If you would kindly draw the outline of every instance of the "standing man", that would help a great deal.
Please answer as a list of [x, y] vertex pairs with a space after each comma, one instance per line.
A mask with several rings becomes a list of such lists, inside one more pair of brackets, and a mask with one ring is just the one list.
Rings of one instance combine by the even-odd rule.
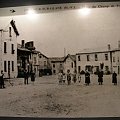
[[4, 83], [4, 75], [3, 70], [1, 70], [0, 81], [0, 88], [5, 88]]
[[114, 85], [117, 85], [117, 73], [116, 75], [115, 70], [112, 75], [112, 83], [114, 83]]
[[86, 87], [88, 85], [89, 87], [90, 81], [90, 74], [86, 69], [85, 76], [85, 81]]
[[24, 84], [28, 84], [28, 79], [29, 75], [26, 69], [24, 72]]
[[102, 85], [103, 83], [103, 71], [101, 69], [98, 73], [98, 79], [99, 85]]

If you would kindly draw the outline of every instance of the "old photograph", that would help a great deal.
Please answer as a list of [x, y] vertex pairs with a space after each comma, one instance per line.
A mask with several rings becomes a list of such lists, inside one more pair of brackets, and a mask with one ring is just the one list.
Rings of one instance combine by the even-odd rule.
[[110, 2], [106, 3], [98, 2], [97, 4], [93, 3], [81, 3], [75, 4], [71, 3], [65, 4], [43, 5], [15, 7], [0, 8], [0, 116], [17, 117], [34, 117], [61, 118], [65, 117], [69, 118], [94, 117], [120, 117], [120, 45], [120, 2]]

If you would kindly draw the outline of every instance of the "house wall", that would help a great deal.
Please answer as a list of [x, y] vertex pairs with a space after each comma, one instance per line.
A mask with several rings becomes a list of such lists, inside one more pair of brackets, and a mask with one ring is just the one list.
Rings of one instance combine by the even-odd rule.
[[114, 51], [116, 52], [112, 52], [112, 65], [113, 71], [114, 71], [119, 74], [120, 74], [120, 51]]
[[[83, 71], [81, 70], [85, 71], [86, 69], [85, 65], [86, 66], [92, 66], [92, 72], [93, 74], [96, 70], [96, 66], [99, 66], [100, 69], [100, 64], [103, 63], [104, 63], [103, 71], [105, 72], [106, 71], [106, 67], [107, 65], [110, 72], [111, 70], [111, 66], [110, 57], [110, 53], [109, 52], [105, 52], [103, 53], [99, 53], [85, 54], [77, 54], [76, 56], [77, 70], [77, 74], [79, 71], [78, 70], [78, 66], [80, 66], [80, 71]], [[105, 60], [105, 54], [108, 54], [108, 60]], [[97, 54], [97, 56], [98, 60], [95, 61], [95, 54]], [[87, 61], [87, 55], [89, 55], [89, 61]], [[78, 56], [80, 56], [80, 61], [78, 60]]]
[[38, 53], [33, 53], [32, 56], [33, 65], [32, 63], [33, 67], [33, 70], [35, 70], [36, 75], [39, 76], [39, 58]]
[[49, 67], [48, 59], [42, 55], [40, 55], [39, 58], [39, 69], [45, 69]]
[[66, 74], [69, 69], [70, 71], [70, 73], [73, 74], [75, 70], [75, 62], [69, 57], [65, 60], [64, 65], [64, 71]]
[[58, 74], [61, 69], [63, 71], [64, 70], [64, 66], [63, 62], [51, 62], [52, 72], [53, 75]]
[[[13, 30], [11, 26], [11, 36], [13, 37], [9, 37], [9, 27], [4, 31], [0, 32], [0, 42], [1, 46], [0, 47], [1, 47], [0, 54], [1, 55], [0, 58], [1, 56], [0, 60], [1, 64], [0, 71], [3, 70], [4, 74], [4, 77], [7, 78], [9, 77], [9, 73], [10, 74], [10, 78], [18, 77], [17, 76], [17, 39], [16, 35]], [[6, 42], [6, 53], [4, 53], [4, 42]], [[11, 48], [12, 44], [14, 44], [14, 54], [12, 54], [12, 46]], [[6, 61], [6, 70], [5, 72], [4, 65], [4, 61]], [[14, 62], [13, 71], [12, 68], [12, 60]], [[9, 64], [11, 65], [8, 65]]]

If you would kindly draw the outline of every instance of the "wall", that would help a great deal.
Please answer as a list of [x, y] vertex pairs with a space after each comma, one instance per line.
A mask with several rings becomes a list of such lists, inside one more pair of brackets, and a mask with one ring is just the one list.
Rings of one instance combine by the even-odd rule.
[[[12, 78], [17, 77], [17, 39], [16, 35], [13, 30], [11, 26], [11, 36], [13, 37], [9, 37], [9, 26], [5, 31], [1, 33], [1, 37], [0, 40], [2, 41], [0, 41], [2, 45], [2, 48], [0, 52], [2, 52], [1, 59], [2, 57], [1, 61], [2, 59], [2, 65], [0, 69], [0, 71], [3, 70], [4, 72], [5, 77], [8, 78], [9, 77], [8, 73], [8, 69], [9, 67], [8, 66], [8, 61], [10, 61], [10, 77]], [[7, 44], [7, 53], [4, 53], [4, 42], [8, 43]], [[4, 68], [4, 61], [6, 61], [7, 62], [7, 66], [6, 67], [7, 71], [5, 73]], [[15, 49], [14, 54], [11, 53], [12, 49], [11, 48], [11, 44], [14, 44], [14, 51]], [[12, 71], [12, 61], [14, 61], [14, 71]]]
[[[100, 69], [100, 63], [104, 63], [103, 71], [105, 71], [105, 66], [108, 66], [109, 68], [109, 70], [111, 70], [110, 67], [111, 69], [110, 58], [110, 53], [106, 52], [103, 53], [96, 53], [98, 57], [98, 59], [99, 60], [95, 61], [95, 53], [91, 54], [83, 54], [76, 55], [77, 69], [77, 73], [78, 71], [78, 66], [81, 66], [81, 70], [84, 70], [85, 72], [85, 67], [86, 65], [91, 66], [93, 66], [93, 74], [96, 70], [96, 67], [94, 66], [99, 66]], [[105, 60], [105, 54], [108, 54], [108, 60]], [[87, 61], [87, 55], [89, 55], [90, 59], [91, 60]], [[80, 55], [80, 59], [82, 60], [78, 61], [78, 56]]]

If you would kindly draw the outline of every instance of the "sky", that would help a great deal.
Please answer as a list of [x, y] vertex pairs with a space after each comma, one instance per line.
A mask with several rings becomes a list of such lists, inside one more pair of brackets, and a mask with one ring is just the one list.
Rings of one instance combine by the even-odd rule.
[[18, 43], [21, 43], [21, 40], [30, 41], [34, 41], [35, 46], [37, 50], [41, 52], [45, 55], [49, 57], [59, 57], [64, 56], [64, 47], [66, 51], [65, 53], [68, 54], [75, 54], [80, 52], [80, 50], [91, 48], [107, 47], [108, 44], [111, 44], [111, 46], [116, 48], [118, 46], [118, 42], [120, 39], [120, 8], [114, 8], [116, 7], [112, 8], [93, 8], [91, 9], [89, 14], [85, 16], [78, 10], [71, 10], [61, 11], [46, 13], [42, 13], [32, 17], [34, 19], [31, 19], [24, 15], [14, 16], [0, 17], [0, 29], [4, 29], [9, 23], [12, 19], [14, 19], [16, 23], [17, 28], [20, 34], [20, 35], [17, 40]]

